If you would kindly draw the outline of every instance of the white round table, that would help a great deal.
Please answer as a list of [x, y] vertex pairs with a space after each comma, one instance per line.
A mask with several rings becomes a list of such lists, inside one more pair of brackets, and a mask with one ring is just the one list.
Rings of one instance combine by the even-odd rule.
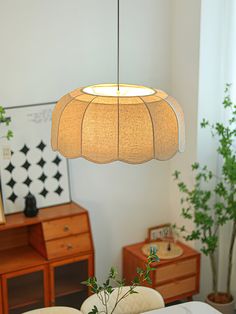
[[205, 314], [219, 314], [221, 313], [206, 303], [197, 301], [192, 301], [190, 302], [182, 303], [177, 305], [171, 306], [156, 310], [145, 312], [145, 314], [200, 314], [198, 313]]

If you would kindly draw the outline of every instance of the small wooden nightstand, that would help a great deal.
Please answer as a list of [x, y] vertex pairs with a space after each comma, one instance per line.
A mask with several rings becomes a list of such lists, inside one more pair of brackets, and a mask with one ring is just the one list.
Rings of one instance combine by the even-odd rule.
[[[200, 267], [200, 253], [186, 245], [180, 242], [176, 243], [181, 246], [184, 252], [181, 256], [170, 260], [163, 260], [158, 263], [157, 270], [152, 273], [152, 287], [160, 292], [164, 299], [165, 303], [168, 303], [186, 298], [191, 299], [193, 295], [199, 293]], [[136, 275], [136, 267], [143, 267], [147, 260], [146, 256], [142, 252], [141, 250], [145, 242], [123, 247], [123, 276], [129, 285]]]

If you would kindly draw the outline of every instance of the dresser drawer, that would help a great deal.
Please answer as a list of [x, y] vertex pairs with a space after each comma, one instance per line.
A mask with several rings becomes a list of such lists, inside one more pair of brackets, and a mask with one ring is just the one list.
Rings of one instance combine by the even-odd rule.
[[49, 259], [51, 259], [66, 256], [84, 252], [89, 251], [93, 248], [92, 247], [89, 233], [84, 233], [86, 234], [82, 234], [68, 237], [56, 240], [47, 241], [46, 244], [47, 255]]
[[82, 214], [84, 215], [73, 216], [61, 219], [51, 220], [52, 221], [43, 222], [43, 228], [44, 238], [46, 241], [49, 240], [60, 238], [67, 236], [81, 233], [88, 232], [89, 228], [87, 214]]
[[197, 260], [196, 258], [192, 258], [187, 260], [176, 262], [172, 262], [172, 263], [162, 267], [157, 268], [155, 272], [155, 284], [159, 284], [165, 281], [184, 276], [197, 273]]
[[194, 276], [192, 277], [176, 281], [166, 284], [159, 286], [155, 288], [162, 296], [165, 300], [171, 298], [178, 296], [180, 296], [183, 294], [190, 293], [190, 294], [196, 290], [196, 276]]

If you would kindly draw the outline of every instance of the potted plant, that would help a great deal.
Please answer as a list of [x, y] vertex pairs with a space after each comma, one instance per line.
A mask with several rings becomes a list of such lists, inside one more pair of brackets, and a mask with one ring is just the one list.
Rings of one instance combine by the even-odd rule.
[[[198, 162], [192, 165], [192, 170], [194, 173], [194, 184], [193, 188], [189, 188], [180, 178], [180, 172], [175, 170], [174, 177], [177, 180], [179, 189], [183, 196], [181, 199], [182, 209], [182, 216], [194, 222], [195, 228], [192, 232], [188, 233], [184, 226], [179, 229], [183, 232], [187, 232], [185, 236], [185, 240], [200, 240], [202, 253], [209, 257], [212, 271], [212, 293], [207, 296], [207, 301], [221, 312], [225, 314], [229, 314], [234, 313], [234, 300], [231, 291], [232, 267], [233, 253], [236, 235], [236, 151], [235, 146], [236, 130], [235, 126], [236, 120], [236, 105], [232, 103], [230, 96], [230, 84], [226, 84], [225, 97], [223, 103], [225, 110], [230, 111], [228, 120], [224, 123], [220, 122], [213, 124], [204, 119], [201, 124], [202, 128], [210, 127], [213, 137], [217, 138], [218, 142], [217, 152], [221, 157], [221, 168], [220, 173], [216, 175], [205, 166], [201, 166]], [[227, 286], [225, 292], [218, 292], [218, 279], [216, 249], [219, 243], [219, 236], [218, 238], [219, 229], [223, 224], [228, 224], [231, 229], [229, 248], [229, 253], [225, 255], [226, 263], [225, 263], [227, 274]]]
[[[146, 283], [151, 284], [152, 283], [150, 275], [152, 271], [156, 270], [156, 264], [159, 260], [158, 256], [156, 255], [156, 251], [153, 247], [150, 251], [150, 254], [147, 259], [147, 262], [144, 269], [140, 268], [137, 268], [137, 275], [132, 282], [128, 289], [125, 293], [122, 293], [122, 290], [125, 285], [125, 279], [120, 279], [116, 270], [114, 267], [111, 267], [109, 274], [107, 278], [103, 284], [99, 284], [96, 277], [92, 277], [87, 279], [88, 280], [82, 283], [86, 285], [90, 288], [91, 292], [95, 293], [100, 301], [103, 308], [100, 312], [95, 304], [88, 314], [97, 314], [102, 313], [109, 314], [113, 314], [119, 303], [130, 295], [136, 293], [138, 293], [135, 288], [140, 285]], [[118, 289], [116, 300], [112, 308], [109, 308], [108, 304], [111, 295], [114, 291], [114, 287], [117, 287]]]

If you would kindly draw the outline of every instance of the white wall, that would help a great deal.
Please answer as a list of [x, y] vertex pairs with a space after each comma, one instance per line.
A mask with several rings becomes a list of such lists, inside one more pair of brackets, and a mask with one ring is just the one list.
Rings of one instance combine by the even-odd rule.
[[98, 82], [111, 81], [115, 80], [115, 63], [116, 59], [115, 50], [115, 1], [103, 0], [58, 0], [24, 0], [20, 1], [14, 0], [5, 1], [0, 0], [0, 36], [1, 40], [0, 103], [7, 105], [18, 105], [52, 101], [56, 100], [67, 92], [77, 87]]
[[[8, 106], [53, 101], [77, 87], [95, 83], [112, 82], [116, 81], [116, 0], [20, 0], [0, 1], [0, 37], [1, 41], [0, 76], [0, 103]], [[89, 209], [91, 218], [96, 251], [96, 268], [98, 276], [103, 277], [112, 264], [120, 266], [122, 246], [144, 240], [148, 227], [170, 221], [168, 203], [168, 162], [153, 161], [139, 166], [132, 166], [118, 162], [106, 165], [97, 165], [84, 160], [72, 160], [70, 164], [71, 186], [73, 199]], [[121, 78], [123, 82], [136, 83], [160, 88], [169, 91], [170, 87], [170, 54], [171, 50], [170, 33], [170, 18], [171, 6], [169, 0], [121, 0]]]
[[156, 224], [168, 222], [170, 218], [167, 201], [168, 164], [163, 164], [154, 161], [141, 165], [133, 166], [116, 162], [112, 164], [104, 165], [100, 165], [92, 164], [84, 160], [76, 160], [71, 162], [71, 170], [72, 194], [75, 200], [82, 204], [89, 209], [92, 223], [96, 252], [96, 269], [99, 277], [103, 277], [111, 265], [115, 265], [119, 266], [121, 261], [121, 250], [122, 246], [145, 240], [147, 228]]
[[[1, 41], [0, 102], [7, 105], [17, 105], [57, 100], [60, 96], [77, 87], [95, 83], [112, 82], [116, 81], [116, 0], [33, 0], [10, 0], [6, 1], [0, 0], [0, 35]], [[156, 86], [165, 89], [169, 89], [169, 58], [170, 52], [168, 15], [170, 11], [170, 0], [127, 0], [121, 2], [121, 79], [124, 81]]]
[[180, 103], [184, 111], [186, 128], [186, 148], [184, 153], [173, 158], [170, 163], [170, 174], [169, 178], [170, 182], [170, 204], [172, 220], [180, 224], [184, 221], [180, 217], [179, 200], [180, 198], [176, 184], [173, 180], [172, 174], [177, 169], [181, 171], [183, 180], [191, 185], [191, 180], [190, 165], [196, 160], [197, 152], [197, 130], [198, 120], [197, 116], [198, 112], [198, 89], [199, 75], [200, 23], [201, 1], [197, 0], [172, 0], [172, 31], [171, 77], [171, 93]]

